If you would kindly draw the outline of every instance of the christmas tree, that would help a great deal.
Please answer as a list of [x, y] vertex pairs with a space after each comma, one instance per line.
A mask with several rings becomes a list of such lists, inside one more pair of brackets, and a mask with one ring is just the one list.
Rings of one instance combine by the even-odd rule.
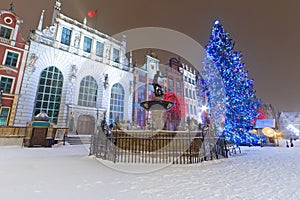
[[[214, 109], [211, 113], [213, 118], [216, 122], [220, 121], [222, 115], [225, 117], [224, 129], [219, 135], [224, 136], [227, 141], [231, 141], [236, 144], [244, 143], [251, 136], [250, 131], [253, 125], [252, 123], [257, 114], [257, 102], [255, 96], [255, 91], [253, 88], [254, 81], [248, 77], [248, 73], [244, 68], [245, 64], [242, 61], [242, 53], [234, 51], [234, 44], [228, 33], [227, 34], [219, 21], [215, 21], [209, 43], [205, 48], [207, 53], [204, 63], [203, 75], [206, 79], [209, 90], [209, 106]], [[226, 110], [225, 114], [222, 114], [222, 110]]]

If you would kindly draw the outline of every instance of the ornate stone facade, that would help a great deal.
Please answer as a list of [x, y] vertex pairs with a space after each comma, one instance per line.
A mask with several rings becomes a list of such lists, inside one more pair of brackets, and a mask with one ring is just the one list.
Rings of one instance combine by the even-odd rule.
[[[130, 68], [125, 58], [126, 48], [126, 38], [120, 41], [89, 27], [85, 24], [70, 18], [60, 13], [60, 9], [61, 3], [57, 0], [54, 8], [52, 24], [48, 27], [42, 29], [44, 11], [42, 11], [38, 29], [30, 33], [30, 48], [29, 53], [30, 57], [27, 61], [18, 108], [15, 120], [15, 125], [25, 125], [32, 120], [37, 110], [37, 100], [41, 100], [38, 93], [43, 80], [40, 78], [51, 71], [44, 71], [52, 67], [61, 75], [60, 96], [59, 103], [54, 104], [59, 108], [56, 116], [47, 113], [49, 117], [54, 116], [56, 120], [54, 127], [68, 127], [71, 132], [81, 134], [93, 133], [96, 127], [100, 122], [104, 111], [110, 114], [111, 102], [111, 91], [115, 84], [120, 84], [124, 92], [123, 120], [131, 121], [132, 115], [132, 97], [130, 93], [130, 84], [133, 80], [133, 75]], [[54, 94], [50, 92], [49, 97], [49, 101], [47, 101], [48, 96], [43, 95], [40, 109], [47, 111], [51, 105], [50, 99]], [[87, 77], [92, 80], [96, 90], [91, 91], [89, 86], [90, 82], [84, 82]], [[86, 120], [88, 131], [79, 126], [83, 125]], [[92, 96], [94, 98], [88, 98], [86, 103], [86, 96]], [[43, 88], [47, 91], [47, 82]], [[53, 83], [49, 79], [49, 84]]]

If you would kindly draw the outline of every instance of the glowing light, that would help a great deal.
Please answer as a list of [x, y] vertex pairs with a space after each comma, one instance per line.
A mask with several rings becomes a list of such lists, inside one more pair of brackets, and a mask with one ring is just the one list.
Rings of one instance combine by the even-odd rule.
[[273, 137], [275, 133], [275, 131], [271, 128], [263, 128], [262, 131], [267, 137]]
[[204, 112], [208, 110], [208, 107], [206, 105], [202, 105], [201, 107], [201, 111]]

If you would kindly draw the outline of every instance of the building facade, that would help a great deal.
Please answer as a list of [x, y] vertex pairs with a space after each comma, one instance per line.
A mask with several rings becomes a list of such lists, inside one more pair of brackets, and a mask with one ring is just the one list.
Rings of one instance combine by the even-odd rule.
[[183, 63], [181, 69], [183, 73], [184, 93], [184, 99], [186, 103], [187, 107], [186, 119], [187, 121], [187, 117], [197, 120], [200, 118], [200, 111], [197, 97], [196, 92], [197, 87], [196, 84], [196, 70], [189, 66]]
[[85, 18], [82, 23], [68, 17], [61, 13], [61, 2], [56, 0], [53, 13], [51, 26], [43, 28], [44, 10], [41, 14], [37, 29], [30, 33], [30, 45], [24, 78], [21, 90], [18, 107], [14, 121], [15, 125], [25, 126], [36, 115], [41, 112], [46, 112], [56, 127], [60, 127], [69, 128], [69, 133], [86, 134], [92, 134], [103, 118], [106, 112], [106, 119], [108, 123], [114, 123], [116, 119], [131, 122], [132, 116], [132, 89], [133, 75], [125, 56], [126, 50], [126, 37], [124, 36], [121, 42], [88, 26]]
[[28, 46], [25, 41], [21, 36], [19, 31], [22, 21], [14, 12], [13, 3], [9, 10], [0, 10], [0, 104], [1, 108], [0, 113], [0, 126], [13, 126], [16, 113], [17, 105], [20, 94], [20, 90], [22, 82], [28, 50]]
[[[141, 102], [150, 100], [153, 96], [153, 88], [151, 84], [153, 82], [155, 74], [159, 73], [160, 72], [159, 67], [159, 61], [157, 57], [153, 52], [152, 54], [148, 55], [146, 55], [146, 61], [144, 65], [140, 66], [135, 66], [133, 72], [134, 76], [133, 87], [133, 124], [138, 127], [142, 129], [146, 129], [148, 123], [151, 117], [147, 111], [143, 108], [140, 105]], [[160, 85], [163, 85], [163, 82], [161, 78], [156, 78], [159, 80], [157, 80]]]
[[178, 125], [183, 124], [185, 121], [185, 117], [187, 113], [187, 106], [185, 102], [184, 101], [184, 93], [183, 74], [181, 68], [180, 70], [181, 64], [181, 63], [179, 59], [175, 58], [171, 58], [169, 61], [169, 65], [165, 67], [165, 72], [164, 72], [166, 79], [165, 77], [166, 84], [164, 85], [165, 89], [165, 93], [166, 92], [170, 94], [174, 94], [174, 96], [169, 98], [171, 101], [176, 102], [175, 109], [175, 110], [170, 111], [167, 115], [168, 121], [167, 126], [168, 130], [176, 130]]

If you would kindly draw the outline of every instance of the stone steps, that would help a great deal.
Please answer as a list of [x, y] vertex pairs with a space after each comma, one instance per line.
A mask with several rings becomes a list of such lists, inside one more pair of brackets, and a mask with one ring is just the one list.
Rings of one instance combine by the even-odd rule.
[[70, 144], [71, 145], [75, 145], [90, 144], [91, 142], [91, 135], [70, 135], [66, 137], [66, 142]]

